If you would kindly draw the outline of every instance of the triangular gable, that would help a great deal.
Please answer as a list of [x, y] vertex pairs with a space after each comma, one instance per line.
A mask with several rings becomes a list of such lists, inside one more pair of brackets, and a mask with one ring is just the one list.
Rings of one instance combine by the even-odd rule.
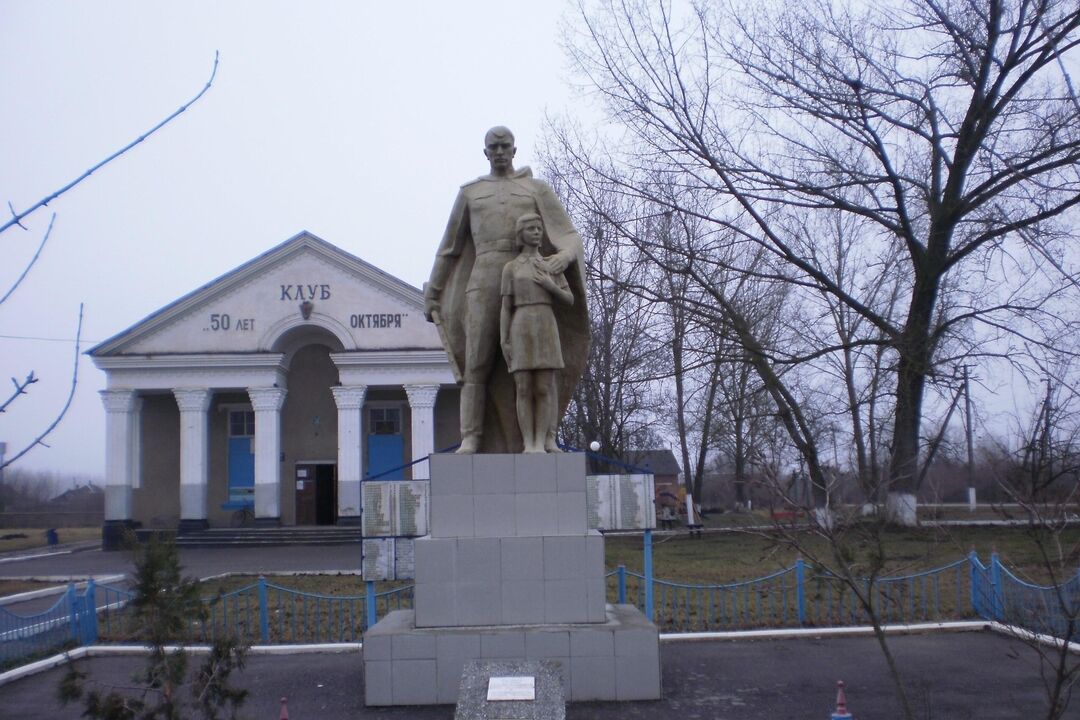
[[419, 290], [308, 232], [303, 232], [190, 293], [88, 351], [94, 357], [140, 354], [268, 352], [280, 334], [303, 325], [322, 327], [337, 336], [346, 350], [441, 349], [436, 329], [423, 319], [423, 296]]

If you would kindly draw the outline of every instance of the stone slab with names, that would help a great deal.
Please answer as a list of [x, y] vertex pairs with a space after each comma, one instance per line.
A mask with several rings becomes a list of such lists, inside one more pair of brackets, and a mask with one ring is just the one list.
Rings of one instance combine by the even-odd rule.
[[362, 483], [363, 511], [363, 537], [419, 537], [428, 533], [429, 482], [425, 480], [409, 481], [393, 480], [389, 481], [366, 481]]
[[364, 538], [362, 545], [362, 577], [366, 580], [406, 580], [415, 578], [414, 542], [413, 538]]
[[635, 530], [652, 529], [656, 527], [656, 519], [654, 499], [654, 476], [650, 474], [620, 474], [616, 475], [591, 475], [586, 478], [587, 512], [588, 528], [596, 530]]
[[[529, 660], [469, 660], [464, 665], [454, 720], [565, 720], [566, 695], [562, 680], [562, 673], [557, 664], [551, 661]], [[533, 699], [492, 699], [493, 690], [498, 693], [500, 688], [519, 690], [528, 685], [533, 692]]]

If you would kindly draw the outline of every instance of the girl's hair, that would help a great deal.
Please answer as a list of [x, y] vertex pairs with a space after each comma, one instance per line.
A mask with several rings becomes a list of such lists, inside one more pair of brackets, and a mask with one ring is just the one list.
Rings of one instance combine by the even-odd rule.
[[526, 224], [533, 221], [538, 221], [543, 227], [543, 221], [540, 215], [536, 213], [527, 213], [522, 215], [517, 219], [515, 227], [515, 232], [513, 240], [513, 246], [515, 251], [520, 251], [523, 244], [520, 239], [520, 235], [522, 230]]

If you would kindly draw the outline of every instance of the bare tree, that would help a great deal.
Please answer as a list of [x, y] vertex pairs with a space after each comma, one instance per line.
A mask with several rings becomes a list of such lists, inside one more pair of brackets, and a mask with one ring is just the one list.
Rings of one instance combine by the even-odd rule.
[[1038, 654], [1043, 670], [1041, 675], [1047, 699], [1047, 720], [1064, 719], [1080, 674], [1080, 662], [1069, 646], [1080, 638], [1080, 578], [1075, 574], [1080, 545], [1069, 525], [1074, 523], [1080, 498], [1080, 404], [1074, 358], [1060, 353], [1047, 356], [1039, 363], [1045, 385], [1044, 394], [1026, 417], [1017, 417], [1011, 442], [1000, 442], [998, 448], [1009, 461], [1000, 465], [997, 479], [1009, 506], [1002, 505], [1002, 512], [1025, 521], [1025, 531], [1034, 548], [1043, 577], [1024, 579], [1047, 588], [1039, 592], [1038, 602], [1001, 602], [1002, 621], [1024, 630], [1017, 633]]
[[[119, 158], [175, 119], [203, 96], [212, 86], [218, 66], [218, 56], [216, 52], [209, 78], [197, 94], [147, 131], [86, 170], [75, 178], [24, 209], [18, 211], [9, 200], [7, 204], [11, 217], [6, 222], [0, 223], [0, 235], [16, 228], [27, 229], [23, 222], [36, 212], [46, 207], [91, 176], [95, 172]], [[36, 435], [33, 440], [4, 459], [0, 466], [0, 470], [17, 461], [36, 447], [45, 446], [45, 441], [62, 420], [72, 403], [77, 386], [83, 316], [83, 307], [80, 303], [74, 343], [74, 361], [66, 400], [51, 422]], [[21, 285], [39, 259], [52, 234], [56, 217], [54, 212], [34, 253], [12, 284], [0, 298], [0, 305], [9, 299]], [[29, 370], [22, 381], [12, 376], [13, 392], [0, 403], [0, 413], [6, 413], [15, 402], [28, 394], [30, 387], [40, 381], [34, 370]]]
[[[583, 29], [567, 43], [576, 65], [601, 100], [618, 133], [605, 160], [631, 169], [606, 178], [614, 186], [721, 228], [765, 254], [743, 253], [760, 265], [731, 268], [747, 274], [763, 274], [793, 286], [792, 302], [841, 305], [866, 326], [861, 339], [841, 338], [803, 357], [776, 357], [733, 318], [728, 318], [752, 358], [764, 385], [774, 394], [779, 363], [808, 362], [857, 345], [885, 347], [892, 397], [886, 481], [896, 518], [914, 523], [914, 495], [923, 449], [921, 430], [928, 382], [942, 361], [942, 346], [951, 337], [977, 344], [982, 333], [1002, 331], [1044, 346], [1073, 321], [1062, 314], [1064, 296], [1075, 299], [1076, 282], [1059, 258], [1072, 235], [1069, 219], [1080, 198], [1080, 109], [1063, 68], [1079, 42], [1080, 10], [1071, 2], [897, 0], [852, 8], [825, 1], [722, 8], [611, 0], [583, 11]], [[846, 285], [817, 250], [818, 238], [806, 235], [806, 218], [822, 213], [844, 217], [846, 241], [860, 249]], [[876, 302], [871, 278], [893, 271], [903, 278], [893, 304]], [[661, 172], [684, 192], [667, 196], [642, 179]], [[800, 433], [797, 406], [780, 407], [795, 416], [793, 442], [804, 456], [815, 449]]]

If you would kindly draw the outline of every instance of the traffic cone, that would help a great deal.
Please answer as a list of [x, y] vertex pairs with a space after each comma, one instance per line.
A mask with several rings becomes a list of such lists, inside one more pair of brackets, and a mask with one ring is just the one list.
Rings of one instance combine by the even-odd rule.
[[845, 685], [843, 681], [837, 681], [838, 686], [836, 703], [836, 709], [831, 715], [829, 720], [854, 720], [853, 715], [848, 712], [846, 705]]
[[282, 697], [280, 701], [281, 705], [279, 717], [279, 720], [289, 720], [289, 716], [287, 704], [287, 697]]

